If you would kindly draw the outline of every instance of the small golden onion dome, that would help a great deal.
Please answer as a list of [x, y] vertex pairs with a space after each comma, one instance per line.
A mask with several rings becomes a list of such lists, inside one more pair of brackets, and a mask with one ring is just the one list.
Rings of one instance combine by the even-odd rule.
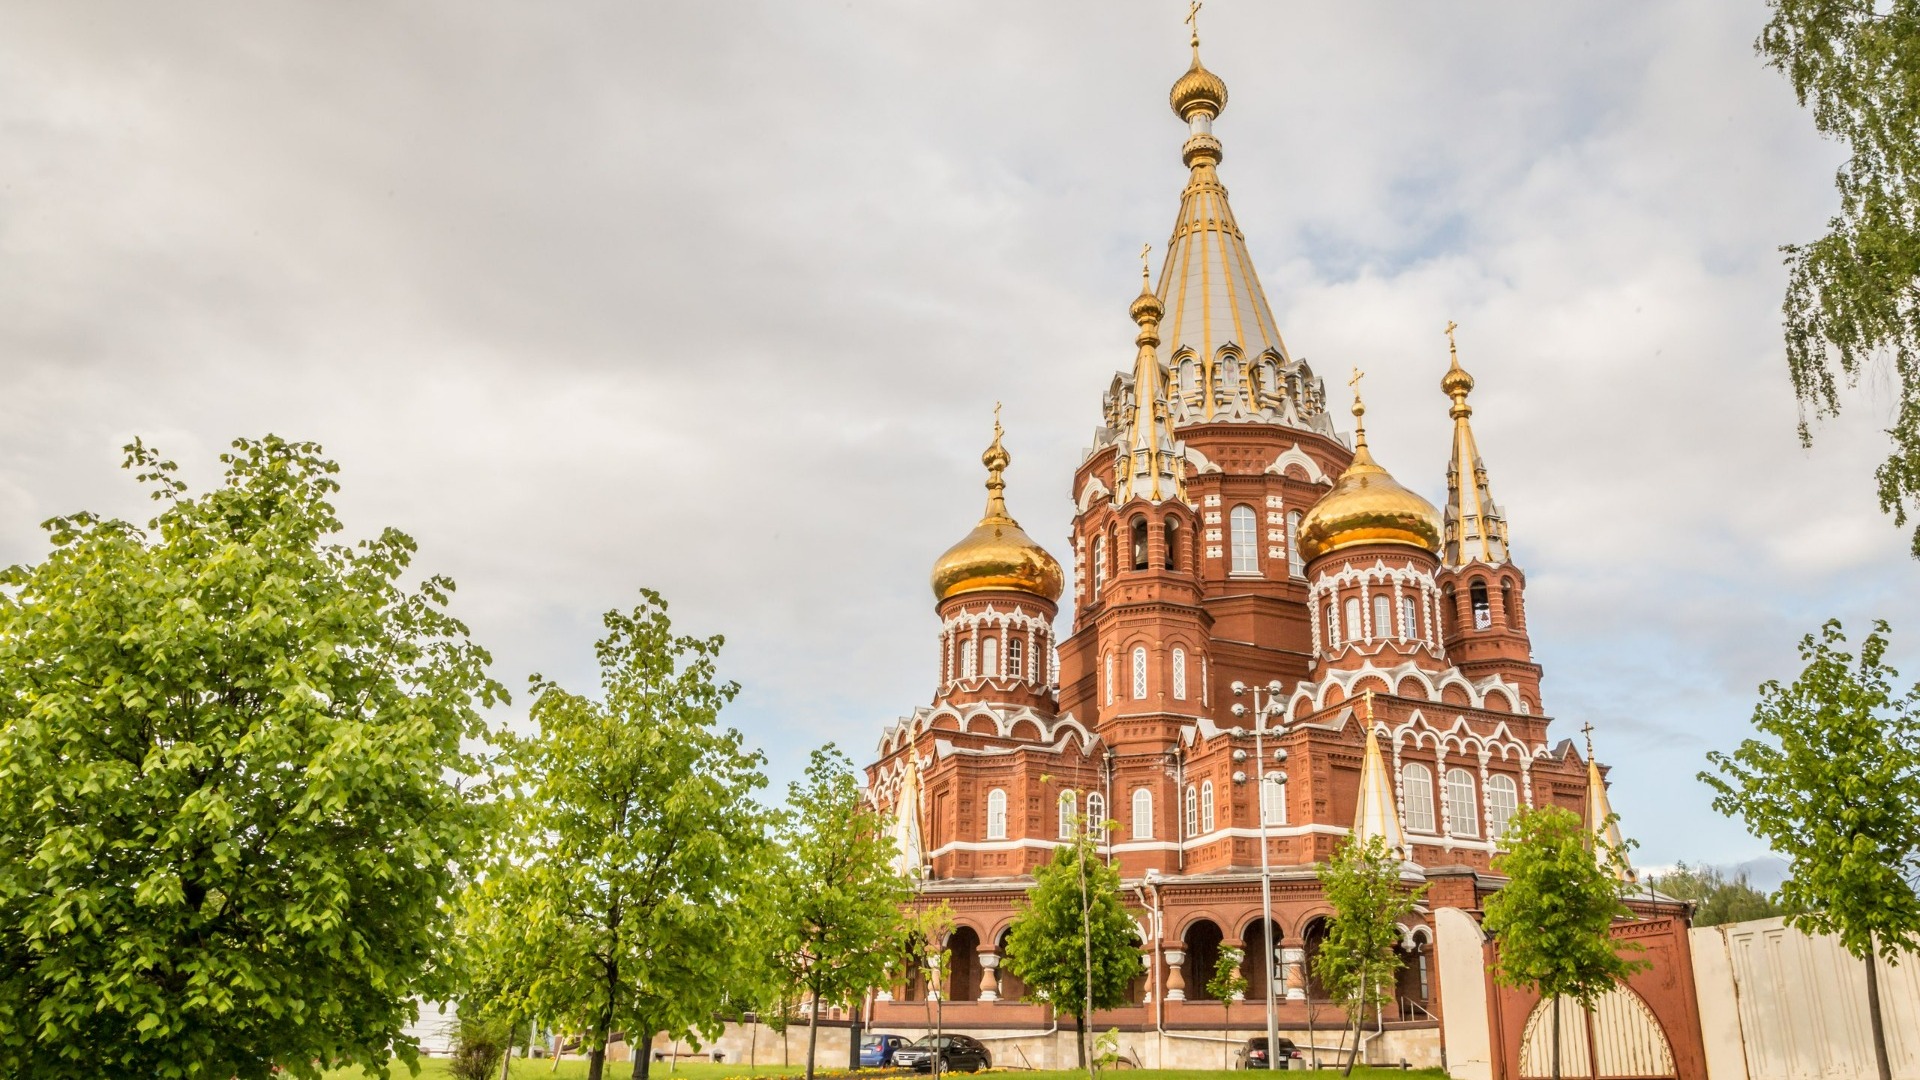
[[1196, 41], [1191, 67], [1172, 86], [1169, 99], [1174, 112], [1184, 121], [1188, 121], [1194, 112], [1203, 111], [1216, 118], [1223, 112], [1228, 97], [1227, 88], [1223, 80], [1203, 66], [1200, 60]]
[[1002, 443], [1002, 428], [996, 418], [994, 441], [981, 458], [988, 471], [987, 487], [989, 494], [985, 515], [967, 536], [947, 550], [936, 562], [930, 580], [937, 602], [964, 593], [989, 590], [1026, 592], [1052, 602], [1058, 599], [1064, 588], [1063, 570], [1055, 558], [1027, 535], [1007, 512], [1004, 500], [1004, 472], [1011, 460]]
[[1441, 520], [1438, 511], [1422, 497], [1399, 484], [1370, 454], [1361, 420], [1365, 409], [1357, 396], [1353, 411], [1356, 418], [1356, 450], [1352, 461], [1328, 493], [1307, 512], [1299, 527], [1299, 540], [1303, 555], [1308, 559], [1354, 545], [1374, 543], [1399, 544], [1437, 553], [1441, 546]]
[[1475, 384], [1473, 378], [1459, 365], [1456, 354], [1452, 359], [1451, 367], [1441, 380], [1441, 388], [1449, 397], [1464, 396], [1472, 391]]
[[1164, 304], [1143, 281], [1143, 289], [1130, 306], [1130, 316], [1137, 325], [1149, 320], [1157, 321], [1164, 316]]

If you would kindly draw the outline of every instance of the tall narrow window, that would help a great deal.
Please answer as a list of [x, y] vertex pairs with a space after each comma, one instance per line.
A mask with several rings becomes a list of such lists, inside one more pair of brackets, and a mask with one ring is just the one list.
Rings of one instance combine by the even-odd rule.
[[1362, 605], [1357, 595], [1346, 599], [1344, 612], [1345, 626], [1345, 640], [1350, 643], [1365, 640], [1367, 636], [1362, 616]]
[[1442, 628], [1441, 632], [1444, 639], [1452, 636], [1456, 629], [1458, 618], [1457, 593], [1450, 582], [1444, 590], [1442, 608]]
[[1283, 825], [1287, 822], [1286, 801], [1286, 782], [1282, 776], [1277, 773], [1269, 773], [1264, 777], [1262, 806], [1263, 822], [1268, 825]]
[[1419, 636], [1418, 615], [1416, 603], [1413, 597], [1402, 595], [1401, 600], [1401, 613], [1400, 638], [1404, 640], [1413, 640]]
[[1097, 598], [1100, 594], [1107, 575], [1107, 557], [1106, 538], [1104, 534], [1096, 537], [1094, 547], [1093, 584], [1093, 595]]
[[1116, 693], [1115, 682], [1115, 660], [1113, 654], [1109, 653], [1105, 655], [1104, 674], [1105, 683], [1104, 700], [1106, 705], [1111, 706], [1114, 702]]
[[1088, 827], [1097, 843], [1105, 840], [1106, 805], [1104, 795], [1099, 792], [1093, 792], [1087, 796], [1087, 815]]
[[1178, 522], [1169, 518], [1164, 524], [1163, 531], [1163, 536], [1165, 548], [1164, 561], [1165, 569], [1171, 570], [1179, 569], [1176, 554], [1179, 548]]
[[1337, 605], [1330, 600], [1326, 609], [1326, 617], [1327, 639], [1329, 648], [1337, 648], [1341, 643], [1341, 629], [1338, 619]]
[[1148, 531], [1145, 517], [1134, 517], [1130, 529], [1130, 549], [1132, 557], [1132, 570], [1144, 570], [1148, 568]]
[[1393, 636], [1393, 619], [1391, 597], [1384, 593], [1375, 593], [1372, 598], [1372, 639], [1381, 641], [1390, 640]]
[[1503, 580], [1501, 586], [1503, 613], [1503, 621], [1507, 627], [1512, 628], [1518, 626], [1518, 621], [1514, 608], [1514, 592], [1511, 580]]
[[1177, 700], [1185, 700], [1187, 695], [1187, 657], [1183, 648], [1175, 647], [1172, 651], [1172, 687], [1173, 697]]
[[1405, 807], [1405, 823], [1408, 830], [1413, 832], [1436, 833], [1434, 794], [1432, 773], [1426, 766], [1416, 763], [1406, 763], [1402, 769], [1402, 791]]
[[1195, 786], [1189, 785], [1185, 795], [1185, 831], [1187, 839], [1199, 835], [1199, 820], [1197, 792]]
[[1024, 642], [1020, 637], [1016, 636], [1009, 640], [1007, 651], [1007, 674], [1011, 677], [1018, 679], [1024, 677]]
[[975, 642], [969, 639], [963, 648], [962, 663], [962, 678], [969, 679], [975, 677], [976, 667], [976, 647]]
[[981, 669], [984, 676], [991, 678], [999, 676], [999, 642], [997, 637], [990, 636], [983, 641], [981, 653]]
[[1007, 835], [1007, 797], [1004, 790], [995, 788], [989, 791], [987, 797], [986, 830], [986, 840], [1005, 840]]
[[1476, 580], [1470, 585], [1470, 592], [1473, 614], [1474, 628], [1483, 630], [1490, 628], [1492, 624], [1488, 591], [1484, 582]]
[[1304, 577], [1304, 561], [1299, 544], [1298, 536], [1302, 513], [1294, 510], [1287, 515], [1287, 544], [1289, 555], [1290, 574], [1295, 577]]
[[1200, 795], [1201, 809], [1201, 833], [1209, 833], [1215, 830], [1215, 806], [1214, 787], [1211, 780], [1202, 782]]
[[1470, 837], [1479, 836], [1479, 818], [1473, 776], [1463, 768], [1448, 769], [1445, 777], [1444, 786], [1452, 835]]
[[1150, 789], [1143, 787], [1135, 789], [1132, 798], [1132, 838], [1138, 840], [1152, 839], [1154, 831], [1153, 826], [1153, 795]]
[[1258, 556], [1257, 523], [1256, 515], [1251, 507], [1240, 505], [1233, 508], [1230, 515], [1231, 572], [1235, 574], [1255, 574], [1259, 573]]
[[1487, 782], [1487, 830], [1489, 839], [1498, 840], [1504, 836], [1518, 807], [1518, 792], [1513, 779], [1506, 775], [1496, 773], [1489, 776]]
[[1147, 651], [1144, 647], [1135, 647], [1132, 656], [1132, 697], [1137, 700], [1145, 699], [1147, 695], [1148, 669]]
[[1075, 819], [1077, 815], [1077, 796], [1073, 791], [1062, 792], [1059, 798], [1059, 837], [1063, 839], [1072, 838], [1075, 834]]

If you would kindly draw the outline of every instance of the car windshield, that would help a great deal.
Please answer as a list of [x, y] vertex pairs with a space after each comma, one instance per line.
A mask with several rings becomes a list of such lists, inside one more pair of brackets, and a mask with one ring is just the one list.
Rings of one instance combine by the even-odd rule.
[[880, 1047], [883, 1043], [883, 1037], [870, 1035], [862, 1037], [861, 1044], [862, 1048], [869, 1049]]
[[950, 1048], [955, 1045], [952, 1037], [945, 1036], [939, 1037], [928, 1035], [914, 1041], [911, 1045], [917, 1048], [932, 1048], [938, 1046], [945, 1048]]

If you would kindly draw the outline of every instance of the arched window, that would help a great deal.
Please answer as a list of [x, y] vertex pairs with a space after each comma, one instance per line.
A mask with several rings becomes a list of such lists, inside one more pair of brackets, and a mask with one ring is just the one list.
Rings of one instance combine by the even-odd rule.
[[1164, 565], [1167, 570], [1174, 570], [1178, 569], [1176, 554], [1179, 546], [1178, 521], [1171, 519], [1164, 521], [1163, 536], [1165, 546]]
[[1470, 594], [1472, 606], [1474, 627], [1481, 630], [1490, 628], [1492, 624], [1488, 591], [1484, 581], [1476, 580], [1470, 585]]
[[1111, 706], [1114, 702], [1116, 693], [1115, 680], [1115, 660], [1112, 652], [1105, 655], [1105, 669], [1104, 673], [1105, 681], [1104, 700], [1106, 705]]
[[1190, 358], [1182, 361], [1179, 367], [1179, 382], [1181, 393], [1191, 395], [1197, 392], [1199, 388], [1199, 372], [1198, 365]]
[[1186, 791], [1185, 800], [1185, 813], [1186, 837], [1190, 838], [1199, 835], [1199, 820], [1197, 792], [1195, 786], [1189, 785]]
[[1172, 651], [1172, 687], [1173, 697], [1177, 700], [1185, 700], [1187, 695], [1187, 658], [1183, 648], [1175, 647]]
[[1137, 516], [1132, 521], [1130, 528], [1130, 541], [1131, 565], [1133, 570], [1144, 570], [1148, 568], [1148, 532], [1146, 518]]
[[1258, 556], [1257, 519], [1253, 509], [1243, 504], [1233, 507], [1230, 516], [1231, 572], [1235, 574], [1255, 574], [1259, 573]]
[[1366, 635], [1362, 614], [1361, 602], [1357, 596], [1351, 596], [1346, 599], [1344, 615], [1346, 641], [1353, 642], [1364, 640]]
[[1094, 547], [1093, 586], [1093, 594], [1096, 598], [1100, 595], [1107, 573], [1107, 557], [1106, 538], [1104, 534], [1096, 537]]
[[1075, 820], [1078, 811], [1077, 794], [1068, 790], [1059, 796], [1059, 837], [1063, 839], [1072, 838], [1075, 834]]
[[1295, 577], [1304, 577], [1304, 561], [1299, 544], [1298, 536], [1302, 515], [1298, 510], [1287, 514], [1287, 544], [1289, 555], [1290, 574]]
[[1211, 833], [1215, 827], [1215, 801], [1213, 784], [1211, 780], [1202, 782], [1200, 794], [1201, 810], [1201, 819], [1200, 824], [1202, 833]]
[[1518, 807], [1518, 793], [1513, 779], [1507, 775], [1495, 773], [1489, 776], [1487, 782], [1487, 830], [1489, 839], [1498, 840], [1504, 836]]
[[1007, 675], [1017, 679], [1024, 676], [1024, 641], [1018, 636], [1014, 636], [1009, 640], [1007, 650]]
[[1402, 791], [1405, 807], [1406, 828], [1413, 832], [1433, 833], [1437, 831], [1436, 825], [1432, 773], [1426, 766], [1416, 763], [1406, 763], [1402, 769]]
[[983, 641], [981, 653], [981, 664], [982, 674], [988, 677], [999, 677], [999, 655], [998, 650], [999, 642], [997, 637], [990, 636]]
[[1389, 641], [1393, 636], [1393, 619], [1391, 597], [1385, 593], [1375, 593], [1372, 597], [1372, 640]]
[[1132, 838], [1138, 840], [1151, 839], [1153, 835], [1153, 795], [1150, 789], [1143, 787], [1134, 790], [1132, 797]]
[[1447, 770], [1444, 784], [1452, 835], [1471, 837], [1479, 835], [1479, 819], [1474, 781], [1471, 773], [1461, 767]]
[[1501, 586], [1504, 622], [1509, 628], [1518, 626], [1518, 621], [1514, 607], [1514, 593], [1512, 580], [1503, 580]]
[[1104, 795], [1094, 791], [1087, 796], [1087, 813], [1088, 827], [1097, 842], [1103, 840], [1105, 835], [1106, 808]]
[[1402, 595], [1401, 600], [1401, 614], [1400, 639], [1405, 640], [1413, 640], [1419, 636], [1418, 615], [1416, 602], [1413, 597]]
[[1145, 699], [1147, 695], [1148, 668], [1147, 663], [1147, 650], [1141, 646], [1135, 648], [1132, 655], [1132, 697], [1137, 700]]
[[1329, 648], [1337, 648], [1341, 643], [1341, 628], [1339, 624], [1337, 606], [1330, 600], [1326, 609], [1326, 623], [1328, 644]]
[[974, 641], [970, 640], [963, 647], [962, 664], [962, 677], [970, 679], [974, 677], [976, 670], [976, 647]]
[[986, 830], [986, 840], [1005, 840], [1007, 835], [1007, 797], [1004, 790], [995, 788], [989, 791], [987, 797]]
[[1263, 782], [1264, 793], [1262, 810], [1264, 823], [1268, 825], [1285, 825], [1287, 820], [1286, 797], [1286, 781], [1279, 773], [1267, 773]]

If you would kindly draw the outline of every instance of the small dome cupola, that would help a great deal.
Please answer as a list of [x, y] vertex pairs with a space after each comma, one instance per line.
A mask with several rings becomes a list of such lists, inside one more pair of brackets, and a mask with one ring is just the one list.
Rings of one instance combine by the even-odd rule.
[[937, 602], [964, 593], [984, 591], [1022, 591], [1055, 603], [1065, 587], [1062, 568], [1055, 558], [1027, 535], [1008, 514], [1004, 500], [1004, 472], [1011, 460], [1003, 445], [997, 405], [993, 441], [981, 458], [988, 471], [986, 512], [976, 527], [936, 561], [930, 580]]
[[1399, 544], [1437, 553], [1441, 546], [1441, 514], [1425, 499], [1401, 485], [1370, 456], [1363, 423], [1365, 409], [1357, 388], [1360, 375], [1356, 370], [1353, 412], [1356, 422], [1354, 458], [1329, 491], [1305, 514], [1298, 535], [1303, 555], [1310, 560], [1327, 553], [1359, 544]]

